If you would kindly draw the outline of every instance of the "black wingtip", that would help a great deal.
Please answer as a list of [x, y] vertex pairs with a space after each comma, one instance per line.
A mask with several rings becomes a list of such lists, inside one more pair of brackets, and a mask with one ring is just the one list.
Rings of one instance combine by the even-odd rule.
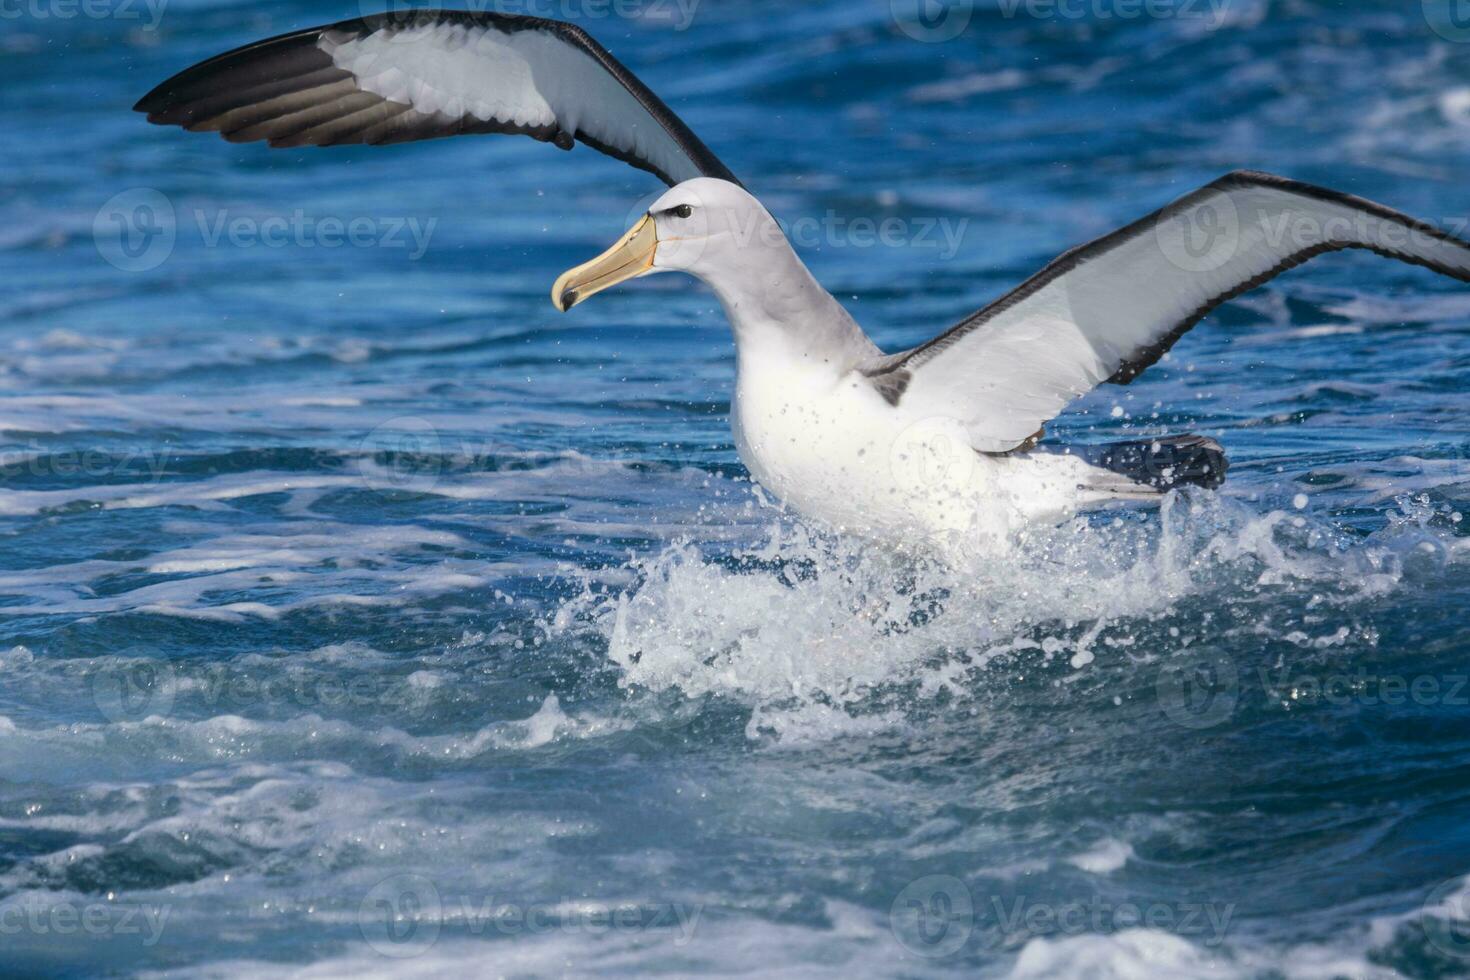
[[156, 85], [132, 106], [133, 111], [146, 114], [150, 123], [163, 124], [168, 121], [161, 117], [176, 104], [173, 87], [176, 76]]

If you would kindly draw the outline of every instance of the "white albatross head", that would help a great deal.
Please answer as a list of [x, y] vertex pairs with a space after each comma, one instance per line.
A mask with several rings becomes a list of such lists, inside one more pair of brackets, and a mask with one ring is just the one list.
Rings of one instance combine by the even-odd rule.
[[550, 299], [563, 313], [594, 294], [629, 279], [662, 271], [684, 271], [709, 282], [712, 276], [739, 271], [758, 275], [763, 264], [773, 264], [778, 255], [783, 258], [791, 252], [783, 231], [758, 200], [736, 184], [716, 178], [700, 177], [677, 184], [655, 201], [639, 221], [603, 254], [560, 275], [553, 286]]

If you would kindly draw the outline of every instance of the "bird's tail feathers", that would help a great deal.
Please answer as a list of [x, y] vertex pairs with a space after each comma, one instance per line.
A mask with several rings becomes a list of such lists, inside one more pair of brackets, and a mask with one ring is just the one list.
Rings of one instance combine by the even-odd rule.
[[1228, 468], [1228, 461], [1222, 447], [1212, 439], [1196, 435], [1182, 435], [1158, 439], [1124, 442], [1078, 451], [1090, 468], [1086, 489], [1121, 498], [1143, 498], [1159, 495], [1182, 486], [1198, 486], [1213, 490], [1223, 484]]

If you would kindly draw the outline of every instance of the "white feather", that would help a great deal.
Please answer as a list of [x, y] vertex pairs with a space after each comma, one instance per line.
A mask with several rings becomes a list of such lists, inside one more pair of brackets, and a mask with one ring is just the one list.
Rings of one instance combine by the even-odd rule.
[[351, 73], [361, 89], [428, 114], [439, 113], [531, 127], [557, 126], [568, 134], [582, 133], [625, 154], [645, 159], [676, 181], [698, 176], [698, 169], [635, 97], [583, 50], [553, 34], [536, 30], [505, 32], [491, 27], [438, 23], [350, 38], [324, 33], [319, 44], [337, 66]]

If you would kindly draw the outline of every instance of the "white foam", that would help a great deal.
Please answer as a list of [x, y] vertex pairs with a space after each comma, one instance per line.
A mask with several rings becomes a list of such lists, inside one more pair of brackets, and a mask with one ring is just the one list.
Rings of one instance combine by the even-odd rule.
[[1162, 976], [1175, 980], [1232, 980], [1249, 975], [1223, 954], [1206, 951], [1171, 933], [1149, 929], [1131, 929], [1108, 935], [1089, 934], [1058, 939], [1031, 939], [1022, 950], [1010, 974], [1011, 980], [1153, 980]]
[[1386, 940], [1384, 931], [1370, 924], [1370, 928], [1346, 930], [1334, 944], [1308, 943], [1280, 945], [1274, 943], [1243, 941], [1196, 943], [1167, 931], [1141, 928], [1127, 929], [1111, 934], [1092, 933], [1030, 940], [1018, 956], [1009, 975], [1012, 980], [1151, 980], [1159, 976], [1180, 980], [1252, 980], [1264, 976], [1285, 976], [1297, 980], [1403, 980], [1404, 975], [1393, 968], [1375, 963], [1370, 955], [1372, 939]]
[[1067, 863], [1092, 874], [1103, 875], [1120, 870], [1135, 856], [1132, 846], [1126, 842], [1110, 838], [1102, 841], [1086, 852], [1067, 858]]

